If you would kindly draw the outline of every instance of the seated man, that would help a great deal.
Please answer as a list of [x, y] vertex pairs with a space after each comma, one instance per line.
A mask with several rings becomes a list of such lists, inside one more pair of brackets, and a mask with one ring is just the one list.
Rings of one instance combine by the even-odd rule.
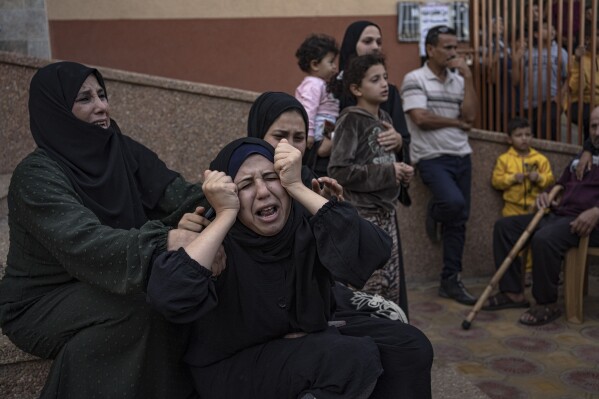
[[[599, 218], [599, 157], [593, 157], [592, 166], [579, 181], [576, 176], [577, 158], [570, 163], [557, 183], [564, 187], [559, 204], [555, 203], [549, 204], [547, 191], [538, 196], [536, 203], [537, 208], [551, 207], [553, 211], [543, 217], [533, 233], [530, 240], [533, 260], [533, 278], [532, 293], [537, 305], [532, 307], [520, 317], [519, 322], [526, 325], [543, 325], [555, 320], [562, 314], [557, 305], [559, 275], [563, 256], [568, 249], [578, 245], [580, 237], [590, 235], [590, 245], [595, 246], [599, 245], [599, 232], [596, 228]], [[500, 292], [489, 299], [483, 310], [493, 310], [530, 306], [524, 297], [520, 260], [516, 259], [499, 282]], [[534, 216], [530, 214], [503, 218], [495, 223], [493, 243], [495, 266], [499, 267]], [[599, 149], [599, 107], [595, 107], [591, 115], [590, 124], [590, 139], [594, 147]]]

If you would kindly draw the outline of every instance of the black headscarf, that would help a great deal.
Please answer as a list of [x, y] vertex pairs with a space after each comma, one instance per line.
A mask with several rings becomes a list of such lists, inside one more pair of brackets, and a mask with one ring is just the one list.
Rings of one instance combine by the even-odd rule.
[[[401, 160], [410, 164], [409, 147], [411, 139], [408, 129], [402, 105], [402, 100], [395, 85], [389, 83], [389, 96], [387, 100], [379, 106], [391, 116], [395, 130], [399, 132], [402, 136], [404, 143], [401, 156]], [[349, 62], [353, 57], [357, 56], [356, 49], [359, 39], [365, 29], [369, 26], [375, 26], [382, 35], [382, 31], [378, 25], [370, 21], [362, 20], [350, 24], [346, 30], [341, 47], [339, 67], [341, 74], [348, 66]], [[337, 81], [334, 85], [336, 88], [334, 92], [340, 102], [340, 112], [347, 107], [356, 105], [356, 99], [343, 91], [343, 85], [341, 81]]]
[[[265, 237], [254, 232], [237, 220], [229, 232], [224, 242], [228, 266], [223, 277], [228, 279], [226, 290], [228, 295], [237, 295], [244, 308], [261, 305], [250, 300], [255, 294], [246, 290], [264, 283], [260, 281], [253, 281], [260, 275], [255, 272], [267, 266], [284, 268], [287, 287], [286, 304], [292, 329], [299, 331], [313, 332], [325, 329], [332, 313], [331, 290], [332, 278], [327, 270], [319, 263], [316, 251], [316, 245], [310, 225], [305, 217], [307, 211], [299, 204], [291, 200], [292, 206], [288, 219], [282, 230], [274, 236]], [[224, 172], [231, 176], [231, 160], [241, 154], [248, 156], [257, 153], [264, 154], [258, 151], [244, 151], [240, 149], [244, 146], [262, 146], [274, 158], [274, 148], [263, 140], [251, 137], [236, 139], [224, 147], [210, 165], [210, 169]], [[263, 330], [265, 335], [269, 333], [268, 325], [258, 325], [253, 330]], [[247, 314], [261, 313], [261, 309], [255, 309]], [[265, 157], [272, 162], [272, 158]]]
[[264, 92], [254, 102], [249, 112], [247, 129], [249, 137], [254, 137], [263, 139], [271, 125], [285, 112], [294, 110], [300, 113], [304, 121], [307, 135], [308, 129], [308, 116], [302, 104], [294, 97], [286, 93], [280, 92]]
[[[249, 137], [253, 137], [263, 139], [271, 126], [283, 113], [294, 110], [300, 113], [304, 121], [307, 141], [308, 123], [308, 117], [304, 107], [295, 97], [283, 92], [264, 92], [254, 102], [249, 112], [247, 132]], [[311, 187], [311, 180], [317, 177], [310, 168], [304, 165], [301, 171], [302, 180], [307, 187]], [[307, 154], [304, 154], [304, 162], [306, 159]]]
[[73, 62], [58, 62], [46, 66], [38, 70], [31, 80], [29, 101], [30, 127], [35, 143], [60, 165], [71, 182], [86, 207], [93, 211], [102, 223], [111, 227], [127, 229], [139, 227], [148, 220], [144, 210], [154, 208], [161, 197], [165, 188], [178, 174], [168, 169], [155, 153], [121, 133], [116, 121], [112, 120], [108, 129], [77, 119], [72, 112], [73, 104], [82, 85], [89, 75], [93, 74], [106, 92], [105, 82], [98, 70]]
[[360, 37], [367, 26], [375, 26], [382, 34], [382, 31], [378, 25], [372, 22], [364, 20], [361, 21], [357, 21], [349, 25], [346, 30], [341, 47], [339, 59], [339, 70], [343, 71], [347, 68], [349, 61], [356, 56], [356, 47]]
[[[346, 93], [341, 79], [339, 79], [347, 68], [351, 59], [357, 56], [356, 47], [363, 32], [368, 26], [375, 26], [382, 33], [380, 27], [371, 21], [361, 20], [352, 23], [347, 28], [345, 32], [341, 47], [339, 59], [339, 68], [340, 72], [335, 79], [337, 79], [333, 84], [333, 92], [340, 102], [340, 111], [349, 106], [356, 106], [356, 99], [348, 93]], [[387, 111], [387, 102], [382, 104], [381, 108]]]

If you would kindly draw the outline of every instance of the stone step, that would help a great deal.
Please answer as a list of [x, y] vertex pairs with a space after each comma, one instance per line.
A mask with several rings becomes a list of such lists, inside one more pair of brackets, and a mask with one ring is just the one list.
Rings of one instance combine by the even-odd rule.
[[16, 363], [5, 365], [0, 365], [0, 390], [3, 399], [30, 399], [39, 398], [51, 365], [51, 361], [38, 359], [36, 360]]

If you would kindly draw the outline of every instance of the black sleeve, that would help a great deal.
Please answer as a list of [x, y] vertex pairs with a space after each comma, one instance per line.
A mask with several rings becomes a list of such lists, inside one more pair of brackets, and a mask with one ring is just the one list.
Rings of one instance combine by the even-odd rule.
[[355, 208], [347, 202], [339, 202], [334, 199], [323, 206], [311, 220], [312, 227], [316, 238], [318, 254], [320, 261], [338, 281], [361, 289], [375, 270], [383, 266], [391, 256], [392, 241], [388, 234], [377, 226], [359, 216]]
[[392, 119], [395, 130], [401, 134], [403, 141], [402, 151], [400, 160], [406, 163], [410, 164], [409, 147], [411, 141], [411, 137], [408, 129], [402, 104], [402, 100], [396, 85], [389, 84], [389, 96], [387, 101], [384, 105], [383, 109], [388, 112]]
[[201, 185], [188, 183], [181, 176], [177, 176], [166, 188], [162, 196], [154, 209], [147, 211], [148, 218], [152, 220], [159, 220], [167, 226], [176, 227], [182, 216], [186, 213], [194, 211], [196, 207], [201, 206], [208, 207], [209, 205], [201, 189]]
[[147, 301], [168, 320], [175, 323], [190, 323], [199, 319], [205, 314], [215, 308], [218, 302], [215, 287], [211, 278], [212, 272], [191, 258], [182, 248], [177, 251], [167, 251], [157, 257], [153, 265], [147, 288]]

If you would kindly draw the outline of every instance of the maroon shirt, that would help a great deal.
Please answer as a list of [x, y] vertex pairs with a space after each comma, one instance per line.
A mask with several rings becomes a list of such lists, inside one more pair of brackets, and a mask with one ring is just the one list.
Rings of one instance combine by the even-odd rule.
[[581, 181], [577, 180], [575, 173], [575, 167], [571, 167], [572, 163], [567, 167], [556, 184], [562, 185], [564, 188], [561, 201], [555, 210], [555, 214], [563, 216], [577, 216], [581, 213], [593, 207], [599, 207], [599, 168], [594, 159], [592, 167], [590, 171], [586, 173]]

